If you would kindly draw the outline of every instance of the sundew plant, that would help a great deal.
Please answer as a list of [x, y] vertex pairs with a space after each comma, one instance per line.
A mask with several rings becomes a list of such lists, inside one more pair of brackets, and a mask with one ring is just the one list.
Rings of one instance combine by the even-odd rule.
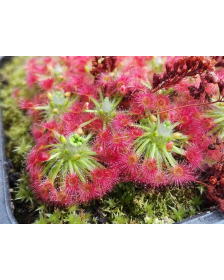
[[26, 169], [29, 173], [30, 186], [37, 199], [48, 205], [64, 207], [88, 202], [102, 198], [106, 194], [111, 194], [119, 183], [132, 183], [148, 192], [154, 189], [159, 190], [173, 186], [185, 188], [192, 184], [204, 181], [204, 172], [222, 157], [222, 149], [213, 148], [214, 139], [219, 138], [221, 142], [224, 136], [224, 115], [223, 98], [224, 80], [223, 57], [140, 57], [95, 56], [97, 57], [37, 57], [28, 59], [24, 68], [26, 79], [26, 84], [14, 89], [12, 94], [19, 106], [29, 117], [32, 123], [31, 132], [35, 144], [25, 159]]

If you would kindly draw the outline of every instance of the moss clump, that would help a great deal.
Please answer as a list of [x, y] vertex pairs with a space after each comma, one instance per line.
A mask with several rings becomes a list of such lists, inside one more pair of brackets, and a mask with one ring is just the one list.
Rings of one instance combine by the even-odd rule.
[[173, 188], [167, 189], [162, 191], [154, 190], [150, 192], [146, 192], [129, 183], [122, 183], [115, 188], [114, 192], [106, 196], [102, 199], [94, 201], [81, 207], [69, 208], [61, 210], [54, 207], [50, 208], [43, 205], [38, 208], [39, 216], [34, 223], [52, 223], [53, 215], [58, 216], [57, 223], [100, 223], [129, 224], [146, 224], [164, 224], [173, 223], [195, 214], [201, 207], [203, 203], [202, 197], [200, 195], [200, 188], [194, 187], [185, 189]]
[[12, 159], [14, 164], [15, 168], [19, 169], [23, 166], [24, 156], [27, 152], [29, 152], [33, 144], [32, 136], [31, 138], [30, 134], [30, 130], [31, 122], [30, 118], [26, 115], [18, 108], [18, 104], [16, 99], [13, 95], [15, 90], [19, 89], [19, 96], [22, 97], [30, 96], [31, 94], [27, 89], [25, 85], [25, 71], [23, 66], [27, 58], [23, 57], [18, 57], [13, 59], [12, 63], [7, 63], [5, 67], [1, 69], [0, 82], [0, 91], [2, 114], [4, 129], [7, 138], [6, 145], [6, 153], [8, 158]]

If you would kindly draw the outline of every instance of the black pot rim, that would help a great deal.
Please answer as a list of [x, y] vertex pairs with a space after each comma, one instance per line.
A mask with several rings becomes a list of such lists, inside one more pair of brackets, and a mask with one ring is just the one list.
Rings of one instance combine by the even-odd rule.
[[0, 207], [0, 224], [17, 224], [17, 222], [13, 214], [11, 206], [11, 202], [9, 190], [9, 184], [5, 167], [6, 162], [5, 157], [5, 151], [4, 146], [5, 148], [2, 120], [1, 107], [0, 109], [0, 202], [1, 200]]

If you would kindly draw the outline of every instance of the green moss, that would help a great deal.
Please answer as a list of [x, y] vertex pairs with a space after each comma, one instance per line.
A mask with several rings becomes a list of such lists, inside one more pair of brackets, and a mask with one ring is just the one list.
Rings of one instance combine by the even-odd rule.
[[20, 178], [17, 183], [17, 188], [13, 194], [16, 209], [15, 214], [18, 222], [23, 223], [35, 222], [36, 223], [67, 223], [71, 224], [88, 223], [116, 223], [120, 224], [131, 223], [145, 223], [154, 224], [172, 223], [194, 214], [203, 208], [203, 186], [196, 186], [181, 188], [171, 188], [147, 191], [130, 183], [123, 183], [118, 185], [113, 192], [107, 195], [102, 199], [94, 201], [88, 204], [79, 206], [73, 206], [68, 208], [62, 209], [55, 207], [47, 207], [38, 202], [30, 189], [28, 176], [24, 170], [24, 162], [27, 154], [33, 145], [33, 140], [30, 134], [31, 121], [29, 117], [19, 109], [16, 99], [11, 97], [15, 89], [20, 89], [19, 96], [26, 98], [34, 95], [35, 91], [28, 90], [26, 86], [24, 64], [28, 57], [16, 57], [1, 70], [0, 79], [0, 85], [1, 103], [4, 127], [7, 138], [6, 147], [7, 157], [11, 159], [13, 163], [13, 168], [12, 172], [18, 172]]
[[25, 61], [28, 58], [22, 57], [16, 57], [1, 70], [1, 78], [7, 81], [7, 86], [0, 82], [1, 104], [3, 122], [5, 133], [8, 138], [6, 142], [6, 147], [7, 157], [13, 160], [15, 167], [19, 169], [21, 168], [24, 160], [24, 155], [31, 149], [33, 142], [32, 138], [29, 133], [31, 121], [18, 107], [17, 101], [15, 97], [11, 97], [15, 89], [20, 89], [19, 96], [24, 98], [32, 94], [26, 89], [25, 84], [25, 71], [23, 66]]
[[171, 188], [158, 191], [159, 190], [152, 190], [151, 192], [145, 191], [129, 183], [123, 183], [118, 185], [112, 193], [100, 200], [96, 200], [88, 204], [80, 206], [76, 206], [61, 210], [57, 208], [42, 206], [38, 208], [39, 216], [34, 223], [55, 223], [57, 216], [57, 223], [101, 223], [130, 224], [136, 223], [139, 224], [167, 224], [182, 220], [184, 218], [195, 214], [198, 209], [199, 211], [203, 201], [198, 187], [184, 188], [186, 189]]

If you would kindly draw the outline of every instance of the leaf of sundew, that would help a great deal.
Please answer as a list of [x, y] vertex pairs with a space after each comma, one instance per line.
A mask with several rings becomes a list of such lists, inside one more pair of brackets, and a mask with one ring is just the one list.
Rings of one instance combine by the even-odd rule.
[[171, 130], [172, 130], [180, 124], [180, 122], [177, 122], [175, 123], [170, 126]]
[[144, 153], [145, 149], [145, 146], [151, 141], [148, 139], [144, 142], [143, 143], [136, 151], [136, 154], [140, 155], [141, 157], [143, 153]]
[[97, 158], [95, 154], [90, 154], [84, 157], [94, 160], [96, 162], [97, 162]]
[[86, 181], [78, 167], [75, 162], [72, 162], [73, 166], [74, 169], [76, 173], [80, 179], [81, 181], [85, 183]]
[[159, 152], [157, 148], [155, 150], [155, 156], [157, 164], [158, 169], [162, 170], [162, 160], [161, 153]]
[[160, 123], [160, 114], [157, 114], [157, 120], [156, 125], [160, 125], [161, 121]]
[[152, 158], [153, 160], [155, 153], [156, 147], [156, 143], [153, 143], [152, 145], [152, 149], [150, 154], [150, 158]]
[[41, 173], [46, 174], [51, 167], [55, 164], [55, 161], [52, 162], [51, 160], [46, 166], [43, 171], [43, 172]]
[[135, 140], [133, 143], [133, 144], [136, 150], [137, 149], [145, 142], [145, 141], [149, 139], [151, 142], [151, 138], [150, 140], [149, 138], [144, 136], [144, 138], [141, 138], [141, 139], [137, 141]]
[[62, 165], [64, 160], [62, 159], [59, 161], [57, 161], [50, 171], [49, 176], [51, 180], [52, 178], [53, 182], [57, 176], [60, 169]]
[[81, 173], [82, 171], [82, 174], [88, 177], [90, 176], [90, 172], [86, 169], [82, 168], [84, 167], [79, 166], [78, 167], [80, 171]]
[[147, 119], [148, 123], [152, 130], [155, 129], [156, 126], [155, 123], [150, 120], [148, 116]]
[[151, 138], [152, 134], [154, 131], [150, 132], [146, 132], [143, 136], [147, 138]]
[[97, 108], [100, 108], [100, 104], [95, 98], [91, 97], [90, 97], [91, 101], [95, 104]]
[[171, 166], [167, 160], [167, 159], [164, 153], [162, 152], [161, 154], [164, 162], [169, 169]]
[[[87, 162], [88, 165], [89, 161], [89, 157], [81, 157], [79, 161], [83, 162], [81, 163]], [[94, 161], [93, 166], [95, 166], [95, 158]]]
[[87, 161], [83, 159], [83, 160], [78, 161], [83, 164], [84, 168], [85, 166], [90, 172], [95, 168], [93, 166], [89, 165]]
[[114, 96], [111, 102], [112, 102], [113, 105], [117, 99], [118, 96], [116, 95], [118, 94], [117, 91], [114, 95]]
[[[87, 155], [82, 155], [81, 153], [80, 158], [80, 160], [86, 159], [92, 157], [91, 155], [85, 156]], [[93, 160], [96, 161], [96, 160], [93, 156]]]
[[166, 157], [173, 168], [175, 165], [177, 165], [177, 163], [171, 154], [172, 153], [170, 153], [165, 150], [164, 151], [164, 152], [166, 156]]
[[87, 161], [94, 166], [94, 168], [98, 167], [99, 168], [103, 168], [104, 167], [101, 163], [93, 161], [94, 160], [90, 159]]
[[61, 149], [53, 149], [47, 152], [50, 154], [52, 154], [61, 152]]
[[211, 117], [216, 117], [222, 115], [224, 111], [219, 108], [216, 108], [214, 112], [214, 110], [212, 111], [205, 111], [206, 116]]
[[89, 171], [87, 166], [85, 165], [84, 164], [81, 160], [80, 160], [76, 162], [76, 164], [81, 171], [86, 174], [89, 174]]
[[85, 168], [82, 167], [84, 166], [80, 167], [80, 169], [82, 172], [83, 175], [84, 173], [87, 177], [91, 177], [90, 173], [92, 172], [90, 171], [85, 167]]
[[86, 162], [91, 166], [92, 166], [93, 170], [94, 169], [97, 167], [104, 167], [99, 163], [98, 162], [91, 160], [93, 159], [85, 159]]
[[152, 88], [152, 87], [149, 81], [144, 82], [144, 81], [141, 80], [140, 82], [145, 86], [150, 89]]
[[141, 148], [141, 145], [145, 143], [146, 140], [147, 142], [147, 139], [144, 139], [144, 141], [140, 141], [142, 142], [135, 144], [137, 145], [133, 145], [134, 150], [137, 151], [140, 146]]
[[61, 169], [62, 179], [63, 181], [66, 177], [68, 172], [69, 165], [68, 167], [68, 162], [64, 162]]
[[146, 137], [150, 137], [152, 134], [152, 132], [145, 132], [145, 133], [134, 140], [134, 144], [135, 143], [142, 139]]
[[33, 108], [36, 110], [46, 110], [50, 108], [50, 106], [37, 106]]
[[61, 153], [59, 151], [58, 153], [51, 155], [49, 159], [47, 160], [49, 161], [58, 157]]
[[104, 98], [103, 99], [103, 95], [100, 89], [99, 90], [98, 92], [100, 97], [101, 102], [103, 102]]
[[68, 163], [70, 174], [73, 174], [74, 173], [74, 169], [72, 163], [72, 161], [70, 160], [68, 160]]
[[83, 153], [82, 156], [86, 158], [91, 158], [96, 161], [96, 154], [94, 153]]
[[91, 171], [96, 168], [99, 167], [104, 167], [102, 165], [97, 162], [92, 160], [93, 159], [83, 159], [82, 165], [83, 163], [85, 166], [85, 162], [89, 167], [88, 168], [90, 167], [90, 171]]
[[146, 127], [148, 126], [140, 125], [131, 125], [134, 127], [140, 128], [145, 130], [149, 132], [152, 132], [152, 128]]
[[216, 126], [216, 127], [208, 132], [208, 135], [210, 135], [214, 133], [221, 128], [219, 127], [221, 126]]
[[87, 150], [83, 149], [85, 150], [80, 150], [79, 152], [81, 156], [95, 156], [98, 154], [96, 152], [89, 150]]
[[151, 142], [147, 147], [146, 149], [145, 158], [148, 158], [150, 155], [150, 151], [152, 147], [152, 146]]
[[99, 167], [103, 167], [101, 164], [94, 159], [93, 158], [89, 158], [90, 161], [95, 165]]
[[69, 101], [67, 105], [67, 107], [73, 106], [71, 105], [79, 99], [79, 96], [75, 96], [77, 97], [73, 98], [70, 100]]
[[123, 98], [125, 96], [121, 96], [121, 98], [120, 96], [114, 104], [113, 105], [115, 109], [119, 104]]
[[84, 167], [80, 162], [80, 158], [79, 160], [73, 161], [73, 168], [75, 163], [76, 167], [80, 170], [80, 173], [81, 171], [83, 175], [83, 173], [86, 174], [87, 169], [86, 171], [86, 167]]
[[216, 119], [213, 121], [216, 125], [216, 123], [220, 123], [224, 121], [224, 117], [222, 117], [220, 118]]
[[[84, 138], [85, 142], [85, 143], [87, 143], [93, 135], [93, 133], [89, 133], [85, 139]], [[84, 146], [87, 147], [88, 147], [87, 144]]]
[[51, 144], [49, 145], [44, 146], [44, 148], [48, 148], [54, 146], [55, 147], [57, 147], [62, 144]]
[[175, 146], [174, 145], [172, 150], [176, 153], [182, 155], [186, 154], [185, 153], [185, 151]]

